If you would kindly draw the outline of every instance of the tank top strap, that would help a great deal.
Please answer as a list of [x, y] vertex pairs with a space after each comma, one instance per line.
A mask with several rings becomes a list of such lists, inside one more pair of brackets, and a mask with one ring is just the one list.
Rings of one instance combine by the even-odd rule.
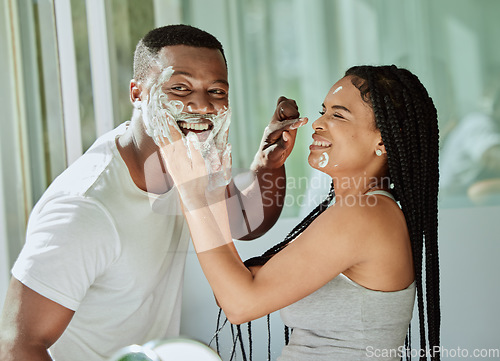
[[397, 203], [396, 199], [394, 197], [390, 192], [383, 190], [373, 190], [375, 191], [370, 191], [364, 194], [369, 195], [382, 195], [386, 196], [390, 198], [395, 202]]

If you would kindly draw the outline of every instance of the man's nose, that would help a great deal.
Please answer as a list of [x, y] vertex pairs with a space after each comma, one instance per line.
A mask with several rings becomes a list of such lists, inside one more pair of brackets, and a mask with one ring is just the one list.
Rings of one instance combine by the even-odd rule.
[[215, 108], [212, 100], [209, 94], [203, 94], [199, 93], [197, 94], [192, 94], [189, 98], [186, 105], [187, 111], [193, 113], [207, 114], [211, 113], [215, 113]]

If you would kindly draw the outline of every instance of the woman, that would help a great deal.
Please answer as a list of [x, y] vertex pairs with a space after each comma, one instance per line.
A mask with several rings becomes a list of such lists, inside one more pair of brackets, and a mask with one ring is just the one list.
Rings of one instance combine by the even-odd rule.
[[[313, 167], [331, 176], [335, 197], [330, 206], [330, 198], [311, 213], [286, 239], [259, 258], [247, 262], [248, 268], [241, 261], [231, 240], [224, 201], [224, 190], [207, 193], [207, 174], [201, 154], [188, 142], [188, 151], [182, 141], [166, 146], [163, 150], [169, 170], [178, 188], [199, 261], [220, 305], [231, 323], [240, 324], [280, 310], [284, 323], [293, 329], [290, 339], [278, 360], [399, 360], [404, 353], [402, 348], [412, 314], [416, 290], [419, 313], [420, 337], [419, 357], [439, 360], [439, 354], [424, 351], [439, 346], [440, 311], [437, 236], [438, 142], [437, 114], [432, 101], [417, 77], [408, 71], [394, 66], [361, 66], [351, 68], [329, 91], [323, 103], [320, 117], [312, 124], [314, 131], [308, 162]], [[423, 256], [425, 256], [425, 285], [423, 279]]]

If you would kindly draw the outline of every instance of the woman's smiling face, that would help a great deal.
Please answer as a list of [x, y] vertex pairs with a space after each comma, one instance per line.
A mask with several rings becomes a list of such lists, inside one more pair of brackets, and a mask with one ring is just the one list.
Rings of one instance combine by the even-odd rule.
[[374, 114], [371, 106], [362, 99], [359, 89], [352, 82], [352, 76], [348, 76], [339, 80], [329, 91], [322, 106], [321, 116], [312, 125], [314, 132], [308, 160], [312, 167], [331, 175], [351, 177], [364, 174], [371, 169], [370, 165], [376, 156], [375, 150], [380, 149], [385, 153], [379, 130], [375, 126]]

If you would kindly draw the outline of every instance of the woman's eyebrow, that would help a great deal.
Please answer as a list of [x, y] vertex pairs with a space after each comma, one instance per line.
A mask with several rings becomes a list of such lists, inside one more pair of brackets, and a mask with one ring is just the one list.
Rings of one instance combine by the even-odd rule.
[[334, 105], [330, 107], [333, 109], [343, 110], [349, 113], [351, 113], [351, 111], [347, 108], [343, 106], [339, 105]]
[[[347, 111], [345, 112], [351, 113], [351, 111], [347, 108], [343, 106], [339, 105], [334, 105], [330, 107], [332, 108], [330, 109], [337, 109]], [[326, 108], [325, 104], [323, 102], [321, 107]]]

